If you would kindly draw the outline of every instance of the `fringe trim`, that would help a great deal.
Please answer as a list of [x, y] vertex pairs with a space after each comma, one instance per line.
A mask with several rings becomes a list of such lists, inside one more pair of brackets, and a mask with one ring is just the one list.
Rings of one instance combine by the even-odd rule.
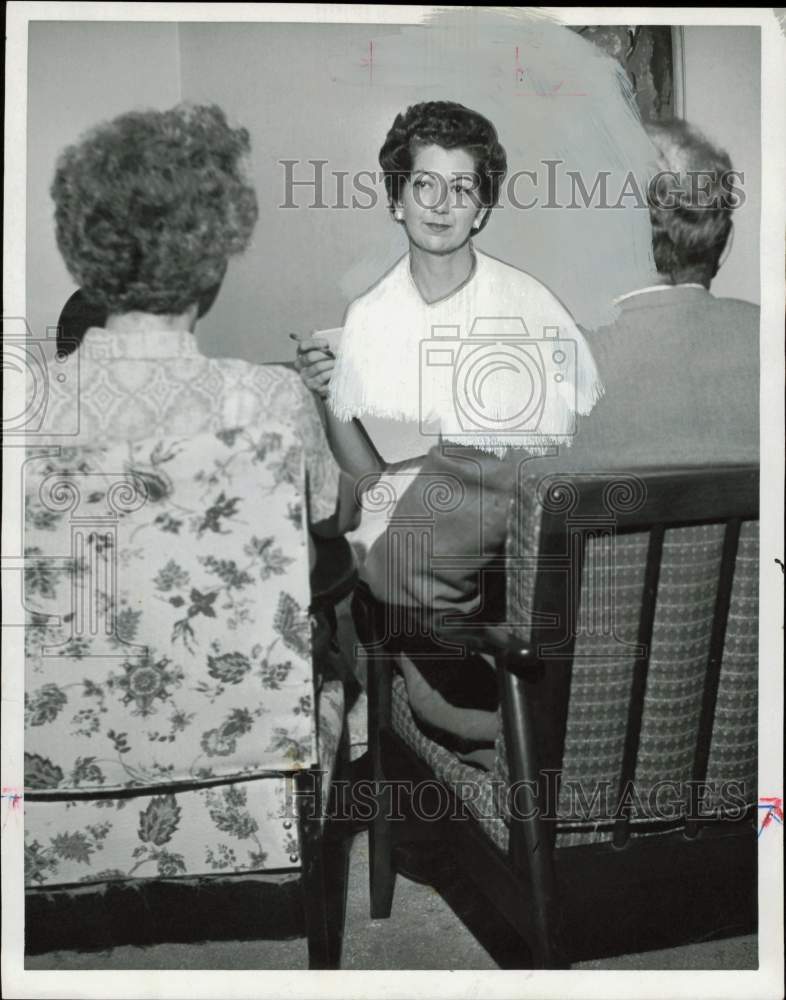
[[[555, 446], [570, 448], [576, 435], [567, 433], [559, 434], [533, 431], [529, 434], [490, 434], [466, 432], [444, 432], [440, 434], [445, 441], [457, 444], [466, 445], [503, 457], [510, 448], [517, 448], [535, 456], [548, 455]], [[423, 419], [420, 412], [413, 414], [405, 412], [402, 408], [388, 405], [380, 405], [378, 401], [373, 401], [362, 398], [358, 401], [339, 403], [333, 400], [333, 391], [329, 403], [337, 420], [347, 423], [356, 418], [361, 419], [367, 415], [410, 423]], [[589, 415], [596, 405], [605, 395], [605, 385], [596, 379], [592, 384], [586, 403], [578, 407], [569, 417]], [[438, 415], [429, 415], [428, 422], [442, 421]], [[537, 443], [530, 443], [530, 439], [536, 439]]]

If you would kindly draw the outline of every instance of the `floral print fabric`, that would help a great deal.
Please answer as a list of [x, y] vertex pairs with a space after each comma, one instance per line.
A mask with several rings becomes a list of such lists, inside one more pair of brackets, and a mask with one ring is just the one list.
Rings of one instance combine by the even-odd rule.
[[[25, 747], [26, 831], [32, 884], [79, 880], [102, 853], [124, 877], [279, 867], [298, 853], [278, 826], [271, 842], [259, 831], [280, 812], [282, 777], [215, 785], [216, 778], [252, 778], [318, 763], [309, 606], [307, 517], [333, 514], [339, 480], [312, 401], [294, 372], [200, 356], [189, 334], [89, 332], [80, 351], [80, 435], [68, 445], [31, 449], [26, 468], [26, 648]], [[320, 742], [324, 755], [336, 745], [334, 710]], [[166, 788], [177, 784], [195, 787], [177, 795]], [[133, 798], [112, 797], [111, 792], [139, 790]]]
[[[293, 773], [173, 792], [166, 788], [129, 797], [62, 801], [27, 801], [25, 809], [25, 880], [29, 888], [120, 879], [242, 873], [291, 869], [300, 865]], [[339, 681], [326, 682], [318, 696], [319, 766], [325, 772], [322, 782], [323, 817], [343, 721], [343, 689]]]

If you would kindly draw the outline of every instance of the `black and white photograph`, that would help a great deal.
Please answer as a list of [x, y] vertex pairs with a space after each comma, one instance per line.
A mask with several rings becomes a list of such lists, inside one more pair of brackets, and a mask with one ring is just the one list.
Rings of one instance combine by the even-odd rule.
[[783, 593], [786, 9], [13, 2], [6, 9], [3, 358], [2, 993], [20, 997], [779, 997], [783, 995]]

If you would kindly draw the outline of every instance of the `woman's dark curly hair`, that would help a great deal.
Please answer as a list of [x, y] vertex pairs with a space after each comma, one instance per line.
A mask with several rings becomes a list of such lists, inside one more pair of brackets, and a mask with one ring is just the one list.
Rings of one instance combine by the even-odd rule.
[[650, 184], [649, 205], [653, 236], [653, 254], [658, 271], [676, 281], [695, 281], [708, 285], [715, 275], [732, 226], [732, 214], [738, 196], [731, 181], [732, 163], [727, 153], [714, 145], [699, 131], [684, 121], [678, 120], [670, 123], [647, 126], [647, 131], [658, 153], [660, 169]]
[[[382, 167], [391, 213], [400, 199], [403, 186], [410, 178], [415, 153], [420, 146], [435, 145], [448, 149], [463, 149], [472, 155], [478, 177], [477, 195], [481, 205], [490, 209], [497, 203], [501, 184], [507, 169], [506, 153], [498, 138], [496, 130], [492, 123], [482, 115], [456, 102], [436, 101], [411, 105], [405, 113], [398, 114], [380, 150], [379, 161]], [[487, 211], [478, 229], [483, 229], [490, 215]]]
[[129, 112], [90, 131], [78, 144], [68, 147], [59, 158], [51, 191], [54, 200], [57, 242], [69, 271], [90, 303], [112, 313], [140, 310], [157, 314], [180, 314], [221, 282], [230, 256], [245, 251], [258, 216], [255, 191], [242, 174], [242, 161], [251, 148], [247, 129], [230, 127], [222, 110], [215, 106], [180, 105], [168, 111]]

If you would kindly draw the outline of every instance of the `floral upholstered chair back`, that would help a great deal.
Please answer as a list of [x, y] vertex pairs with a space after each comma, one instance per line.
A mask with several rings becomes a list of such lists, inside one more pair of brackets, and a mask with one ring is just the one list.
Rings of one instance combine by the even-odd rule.
[[51, 450], [28, 458], [26, 470], [26, 726], [25, 747], [26, 841], [29, 885], [130, 877], [291, 867], [298, 855], [292, 820], [282, 819], [283, 782], [252, 779], [311, 765], [317, 759], [309, 615], [309, 573], [303, 445], [291, 412], [260, 427], [232, 427]]

